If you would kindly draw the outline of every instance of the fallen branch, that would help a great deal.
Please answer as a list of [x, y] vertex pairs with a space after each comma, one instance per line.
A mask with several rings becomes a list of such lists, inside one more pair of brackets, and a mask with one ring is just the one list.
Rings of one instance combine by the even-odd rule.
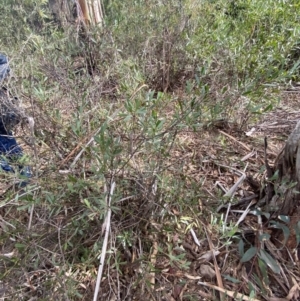
[[115, 183], [113, 179], [112, 178], [111, 183], [110, 190], [107, 196], [107, 206], [108, 206], [106, 219], [105, 220], [106, 225], [105, 232], [105, 237], [103, 243], [103, 244], [98, 272], [97, 278], [94, 295], [93, 301], [97, 301], [100, 288], [100, 284], [102, 276], [107, 247], [109, 234], [110, 230], [111, 212], [110, 203], [111, 205], [111, 200], [115, 187]]

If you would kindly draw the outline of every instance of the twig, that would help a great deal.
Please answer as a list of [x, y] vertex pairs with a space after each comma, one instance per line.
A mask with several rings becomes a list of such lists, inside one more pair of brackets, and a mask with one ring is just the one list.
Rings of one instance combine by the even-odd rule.
[[[32, 117], [28, 117], [28, 122], [30, 130], [31, 136], [31, 141], [34, 152], [35, 162], [36, 171], [35, 175], [37, 179], [38, 177], [38, 155], [36, 146], [35, 142], [34, 129], [34, 124], [35, 126], [34, 120]], [[34, 203], [33, 203], [30, 209], [30, 216], [28, 226], [28, 230], [32, 229], [31, 228], [33, 216], [34, 208]]]
[[[8, 201], [9, 202], [5, 202], [5, 201], [0, 203], [0, 208], [4, 207], [8, 205], [19, 205], [19, 203], [14, 203], [15, 200], [16, 202], [16, 197], [14, 197], [14, 198]], [[35, 187], [31, 190], [25, 192], [19, 195], [18, 195], [17, 199], [26, 195], [41, 188], [42, 187], [39, 186]], [[3, 193], [5, 193], [14, 185], [12, 185]]]
[[81, 156], [85, 151], [88, 146], [94, 141], [94, 137], [100, 132], [101, 128], [101, 126], [95, 133], [90, 140], [86, 143], [82, 149], [77, 155], [73, 161], [70, 166], [70, 170], [72, 170], [75, 166], [77, 162], [80, 158]]
[[256, 154], [256, 151], [253, 151], [244, 156], [241, 160], [243, 162], [247, 160]]
[[245, 294], [238, 293], [234, 291], [225, 290], [225, 289], [205, 282], [198, 282], [198, 284], [206, 286], [219, 291], [220, 292], [226, 294], [226, 295], [231, 297], [235, 299], [236, 300], [238, 299], [246, 301], [260, 301], [260, 300], [243, 295]]
[[154, 288], [155, 284], [155, 272], [154, 268], [156, 264], [157, 260], [158, 246], [157, 239], [157, 235], [154, 235], [153, 240], [153, 245], [152, 254], [150, 256], [151, 268], [151, 272], [149, 274], [149, 282], [151, 286], [151, 288]]
[[210, 250], [212, 252], [214, 264], [215, 271], [218, 285], [219, 290], [221, 293], [220, 292], [220, 297], [221, 301], [225, 300], [224, 289], [224, 287], [221, 275], [217, 262], [214, 250], [214, 247], [211, 240], [210, 235], [209, 235], [207, 230], [205, 230], [207, 239], [209, 244]]
[[30, 208], [30, 215], [28, 225], [28, 230], [32, 229], [31, 228], [33, 216], [34, 208], [34, 204], [32, 204]]
[[251, 150], [247, 145], [239, 141], [232, 136], [221, 130], [218, 131], [221, 133], [232, 140], [236, 142], [240, 145], [245, 149], [250, 152]]
[[224, 196], [227, 197], [232, 197], [237, 189], [243, 182], [246, 178], [246, 174], [244, 173], [243, 172], [241, 176], [238, 180], [228, 191]]
[[71, 301], [70, 300], [68, 297], [65, 281], [66, 272], [65, 269], [66, 266], [65, 261], [64, 251], [63, 251], [61, 243], [61, 222], [60, 220], [58, 227], [58, 243], [64, 265], [63, 266], [64, 273], [63, 274], [62, 284], [64, 288], [64, 294], [67, 301]]
[[246, 217], [250, 211], [250, 207], [256, 203], [255, 199], [254, 201], [253, 199], [248, 205], [246, 209], [245, 209], [243, 213], [239, 219], [236, 224], [236, 227], [238, 227], [238, 226]]
[[[89, 137], [93, 137], [94, 136], [96, 132], [91, 135], [87, 137], [83, 137], [85, 138], [81, 140], [83, 141], [80, 141], [74, 149], [62, 160], [59, 166], [60, 169], [64, 164], [68, 162], [69, 160], [74, 154], [83, 144], [86, 140], [88, 140]], [[99, 130], [98, 128], [97, 132]], [[69, 172], [71, 172], [70, 170]]]
[[134, 91], [130, 98], [131, 101], [134, 97], [142, 88], [147, 87], [149, 86], [145, 84], [143, 84], [143, 85], [138, 88], [138, 89]]
[[111, 205], [111, 200], [115, 187], [115, 183], [113, 179], [112, 179], [109, 193], [107, 196], [107, 204], [108, 208], [107, 211], [106, 222], [105, 237], [103, 243], [101, 256], [100, 261], [95, 289], [93, 301], [97, 301], [98, 296], [100, 288], [100, 284], [102, 276], [104, 265], [105, 258], [107, 247], [109, 234], [110, 230], [111, 212], [110, 203]]
[[[72, 170], [75, 166], [77, 162], [85, 151], [88, 146], [93, 142], [96, 135], [101, 131], [102, 127], [102, 126], [98, 129], [97, 129], [90, 139], [83, 147], [79, 153], [77, 155], [71, 164], [69, 170]], [[107, 124], [109, 124], [109, 122], [114, 121], [114, 117], [117, 116], [117, 115], [121, 109], [117, 109], [112, 115], [113, 116], [108, 116], [108, 119]], [[72, 153], [73, 155], [73, 152], [76, 150], [73, 150]], [[77, 146], [75, 149], [77, 150]], [[70, 156], [69, 154], [68, 158]]]
[[[232, 198], [234, 194], [237, 189], [243, 182], [246, 178], [246, 174], [244, 173], [240, 173], [242, 174], [240, 178], [238, 180], [224, 195], [224, 197]], [[220, 212], [220, 210], [227, 207], [228, 209], [228, 205], [222, 205], [224, 204], [220, 205], [217, 209], [217, 212]]]

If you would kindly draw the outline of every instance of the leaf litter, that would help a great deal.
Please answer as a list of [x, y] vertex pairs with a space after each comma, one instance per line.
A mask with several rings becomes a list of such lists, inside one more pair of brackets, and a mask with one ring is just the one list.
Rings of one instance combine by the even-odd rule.
[[[300, 113], [292, 110], [292, 104], [284, 98], [282, 106], [265, 115], [255, 124], [251, 124], [248, 131], [241, 132], [235, 123], [228, 123], [226, 128], [209, 129], [196, 132], [181, 132], [178, 137], [176, 146], [170, 153], [173, 164], [169, 165], [167, 172], [183, 178], [185, 187], [199, 185], [199, 195], [194, 196], [197, 200], [198, 207], [186, 205], [185, 213], [172, 205], [164, 208], [167, 213], [161, 222], [152, 219], [145, 222], [142, 228], [134, 230], [131, 245], [123, 244], [122, 257], [122, 266], [110, 265], [101, 282], [101, 294], [98, 300], [118, 300], [118, 296], [123, 300], [189, 300], [189, 296], [198, 300], [266, 300], [271, 301], [298, 300], [300, 290], [299, 253], [299, 232], [297, 228], [300, 212], [295, 211], [294, 215], [284, 219], [291, 234], [287, 235], [284, 226], [280, 229], [270, 228], [266, 223], [270, 217], [259, 205], [265, 174], [262, 168], [264, 164], [264, 137], [268, 135], [268, 161], [274, 162], [288, 135], [299, 119]], [[43, 270], [25, 274], [22, 280], [28, 296], [39, 296], [42, 283], [50, 279], [55, 283], [60, 271], [48, 262], [49, 266]], [[58, 229], [62, 229], [72, 219], [61, 216], [57, 225], [49, 225], [46, 239], [35, 247], [45, 250], [39, 254], [45, 257], [45, 267], [49, 254], [61, 254], [58, 247]], [[96, 269], [84, 270], [78, 265], [68, 272], [78, 284], [83, 300], [87, 300], [92, 293], [95, 285], [92, 274], [96, 274]], [[132, 216], [118, 221], [112, 217], [111, 240], [112, 259], [117, 254], [113, 248], [119, 232], [139, 223], [140, 217]], [[18, 257], [16, 250], [7, 244], [0, 249], [3, 257]], [[83, 243], [93, 243], [102, 229], [90, 234]], [[2, 295], [12, 293], [10, 288], [0, 282]], [[61, 284], [57, 282], [57, 287], [49, 300], [60, 295]], [[131, 206], [136, 206], [138, 212], [137, 198], [133, 196]], [[182, 163], [181, 173], [176, 172], [178, 162]], [[289, 93], [285, 92], [284, 97]]]

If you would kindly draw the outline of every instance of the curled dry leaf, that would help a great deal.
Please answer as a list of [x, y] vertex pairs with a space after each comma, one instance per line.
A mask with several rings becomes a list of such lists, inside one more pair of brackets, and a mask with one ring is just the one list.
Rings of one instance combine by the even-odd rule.
[[207, 261], [211, 261], [213, 257], [213, 255], [216, 256], [220, 254], [220, 251], [216, 250], [214, 251], [209, 251], [202, 255], [199, 259], [200, 260]]
[[256, 130], [253, 126], [250, 131], [246, 132], [245, 131], [245, 135], [250, 137], [250, 136], [254, 135], [253, 134]]
[[200, 267], [200, 274], [204, 277], [209, 278], [211, 279], [215, 277], [216, 275], [215, 271], [208, 265], [206, 264], [202, 264]]

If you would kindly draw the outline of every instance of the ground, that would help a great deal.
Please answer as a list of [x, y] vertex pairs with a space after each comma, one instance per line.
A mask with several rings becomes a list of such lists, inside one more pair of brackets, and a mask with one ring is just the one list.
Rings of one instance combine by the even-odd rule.
[[[270, 218], [278, 227], [271, 227], [267, 213], [255, 214], [265, 179], [264, 138], [268, 137], [267, 160], [272, 165], [300, 117], [300, 111], [294, 109], [299, 102], [299, 93], [295, 91], [282, 91], [280, 104], [270, 112], [263, 114], [252, 123], [243, 128], [233, 121], [219, 120], [207, 125], [200, 131], [183, 131], [177, 136], [163, 173], [174, 176], [172, 180], [179, 184], [176, 193], [185, 192], [184, 203], [172, 203], [172, 192], [166, 194], [167, 188], [162, 193], [145, 178], [141, 180], [131, 178], [132, 191], [140, 187], [138, 195], [125, 195], [117, 201], [116, 211], [112, 213], [104, 273], [101, 282], [99, 300], [267, 300], [272, 301], [299, 300], [299, 287], [300, 275], [297, 244], [299, 238], [293, 228], [298, 225], [300, 211], [296, 208], [288, 223], [279, 224], [277, 215]], [[88, 215], [80, 205], [91, 192], [82, 190], [82, 199], [74, 201], [73, 205], [52, 207], [53, 212], [49, 213], [49, 207], [40, 204], [35, 207], [27, 205], [27, 210], [20, 208], [22, 202], [15, 198], [1, 204], [1, 261], [0, 300], [91, 300], [95, 289], [100, 252], [93, 252], [94, 247], [100, 249], [104, 236], [104, 220], [91, 210]], [[72, 161], [80, 148], [75, 147], [68, 157], [62, 159], [60, 172], [52, 173], [46, 169], [48, 177], [59, 177], [64, 180], [64, 163]], [[116, 185], [130, 176], [124, 173], [115, 177]], [[42, 146], [39, 152], [42, 160], [49, 146]], [[49, 202], [63, 202], [63, 194], [52, 200], [49, 194]], [[10, 223], [11, 219], [18, 219], [18, 230]], [[99, 179], [99, 186], [103, 185], [103, 181]], [[149, 204], [155, 204], [153, 211]], [[291, 231], [287, 236], [286, 227]], [[247, 211], [251, 204], [252, 211]], [[83, 218], [88, 222], [83, 224]], [[72, 236], [69, 229], [73, 229]]]

